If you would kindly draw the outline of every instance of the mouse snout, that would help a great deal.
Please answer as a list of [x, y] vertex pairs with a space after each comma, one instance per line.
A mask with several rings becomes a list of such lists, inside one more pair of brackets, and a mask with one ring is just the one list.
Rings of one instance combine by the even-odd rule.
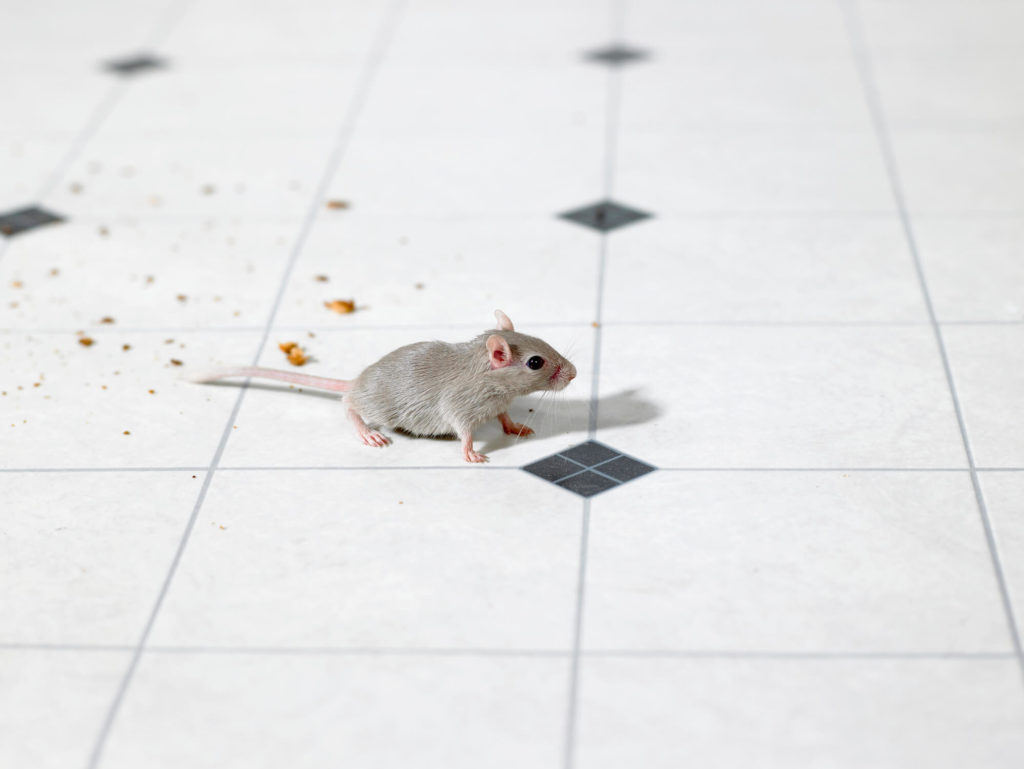
[[563, 372], [567, 381], [571, 381], [575, 378], [577, 373], [574, 365], [567, 361]]

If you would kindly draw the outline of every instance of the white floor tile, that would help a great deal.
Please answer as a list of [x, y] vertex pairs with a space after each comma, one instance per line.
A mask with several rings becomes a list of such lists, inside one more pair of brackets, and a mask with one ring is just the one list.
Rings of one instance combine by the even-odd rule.
[[970, 478], [966, 471], [943, 473], [839, 472], [700, 473], [661, 471], [591, 501], [584, 627], [584, 649], [719, 650], [745, 652], [1012, 652], [1011, 639]]
[[893, 213], [893, 198], [875, 137], [871, 132], [795, 132], [791, 130], [747, 130], [657, 131], [622, 130], [620, 137], [614, 180], [614, 199], [657, 215], [681, 214], [810, 213]]
[[337, 657], [329, 656], [200, 656], [168, 654], [145, 656], [101, 764], [107, 769], [134, 767], [220, 767], [240, 764], [254, 769], [286, 765], [300, 769], [323, 767], [341, 760], [363, 767], [406, 767], [413, 756], [418, 766], [462, 768], [491, 767], [559, 767], [568, 664], [562, 659]]
[[63, 769], [85, 766], [130, 658], [130, 652], [83, 652], [40, 650], [2, 649], [0, 653], [0, 748], [0, 765], [38, 769]]
[[946, 326], [943, 331], [952, 369], [976, 465], [980, 467], [1024, 467], [1024, 337], [1024, 325], [1007, 326]]
[[1024, 321], [1024, 232], [1024, 219], [983, 217], [971, 218], [947, 218], [941, 217], [916, 217], [913, 222], [913, 230], [934, 308], [939, 321]]
[[135, 644], [142, 634], [171, 563], [203, 482], [202, 472], [179, 472], [41, 473], [3, 473], [0, 478], [10, 499], [4, 504], [5, 553], [0, 562], [0, 602], [4, 607], [5, 622], [0, 627], [0, 642], [23, 644]]
[[1009, 595], [1015, 617], [1018, 624], [1024, 616], [1024, 524], [1021, 513], [1024, 508], [1024, 471], [979, 473], [979, 478], [1006, 582]]
[[[758, 218], [659, 218], [622, 229], [609, 238], [602, 318], [608, 323], [653, 322], [669, 323], [748, 322], [927, 322], [925, 305], [905, 236], [897, 219], [888, 217], [851, 219], [811, 217]], [[654, 290], [650, 275], [676, 275], [669, 290]]]
[[[571, 647], [581, 520], [581, 503], [565, 504], [564, 491], [523, 472], [473, 468], [441, 471], [221, 471], [216, 477], [151, 637], [155, 645], [414, 648], [567, 649]], [[487, 498], [506, 501], [487, 505]]]
[[[259, 344], [257, 333], [118, 332], [116, 325], [88, 327], [82, 338], [73, 332], [13, 332], [0, 335], [0, 351], [7, 363], [0, 375], [0, 403], [3, 409], [0, 425], [8, 437], [0, 446], [0, 468], [124, 467], [207, 466], [213, 456], [238, 393], [234, 388], [201, 387], [185, 380], [189, 374], [235, 362], [241, 355], [249, 363]], [[79, 338], [93, 339], [91, 346], [80, 345]]]
[[[513, 221], [501, 216], [448, 218], [364, 215], [360, 210], [327, 211], [321, 213], [300, 255], [275, 322], [282, 326], [334, 327], [340, 330], [397, 325], [456, 324], [481, 331], [494, 324], [494, 309], [503, 309], [526, 334], [536, 325], [570, 323], [588, 326], [595, 318], [601, 239], [591, 230], [546, 214]], [[324, 307], [325, 300], [354, 299], [359, 309], [350, 315], [339, 315]], [[552, 331], [564, 340], [576, 335]]]
[[578, 764], [583, 769], [595, 769], [637, 762], [654, 769], [694, 762], [710, 767], [832, 767], [839, 769], [870, 766], [884, 769], [923, 765], [938, 767], [984, 766], [990, 769], [1015, 767], [1024, 755], [1024, 703], [1016, 660], [672, 660], [642, 659], [587, 659], [584, 664], [581, 693]]
[[[960, 468], [967, 466], [951, 399], [932, 331], [928, 326], [784, 327], [608, 326], [603, 331], [600, 392], [599, 439], [656, 466], [815, 468], [827, 467]], [[649, 376], [652, 355], [658, 360], [656, 377]]]

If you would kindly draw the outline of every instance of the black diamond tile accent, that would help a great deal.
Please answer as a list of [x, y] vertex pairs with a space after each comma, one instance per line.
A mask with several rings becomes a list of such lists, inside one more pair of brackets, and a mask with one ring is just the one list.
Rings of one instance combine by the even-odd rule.
[[154, 69], [162, 68], [166, 66], [166, 61], [158, 58], [149, 54], [139, 54], [110, 61], [105, 64], [105, 68], [109, 71], [124, 75], [133, 75], [139, 72]]
[[607, 490], [620, 484], [615, 481], [588, 470], [557, 482], [558, 485], [585, 497], [590, 497]]
[[624, 482], [632, 480], [655, 470], [654, 467], [625, 456], [619, 456], [618, 458], [600, 465], [594, 469], [619, 481]]
[[640, 477], [656, 469], [652, 466], [622, 454], [615, 449], [595, 441], [589, 441], [534, 462], [521, 469], [538, 477], [585, 497], [590, 497]]
[[553, 455], [523, 467], [525, 471], [533, 474], [545, 480], [555, 482], [571, 474], [579, 472], [582, 468], [577, 464], [557, 455]]
[[588, 441], [560, 454], [586, 467], [591, 467], [599, 463], [620, 455], [620, 452], [614, 450], [595, 441]]
[[612, 66], [616, 66], [648, 58], [650, 52], [619, 44], [613, 44], [600, 49], [587, 52], [585, 57], [589, 60], [604, 63]]
[[0, 234], [7, 236], [13, 236], [39, 227], [48, 224], [64, 221], [62, 217], [37, 207], [27, 207], [22, 209], [15, 210], [0, 215]]
[[561, 218], [604, 232], [645, 219], [652, 215], [636, 209], [629, 208], [610, 201], [604, 201], [560, 214]]

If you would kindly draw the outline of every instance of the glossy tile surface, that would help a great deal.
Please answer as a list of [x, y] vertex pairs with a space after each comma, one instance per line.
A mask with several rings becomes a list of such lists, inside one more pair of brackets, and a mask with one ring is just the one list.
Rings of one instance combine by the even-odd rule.
[[[0, 768], [356, 767], [594, 769], [602, 767], [997, 768], [1024, 766], [1024, 482], [1024, 132], [1022, 6], [1008, 0], [724, 0], [704, 3], [673, 0], [307, 0], [128, 0], [0, 2], [0, 214], [40, 208], [63, 219], [30, 229], [0, 217], [0, 326]], [[496, 307], [572, 361], [578, 376], [565, 390], [517, 397], [506, 410], [533, 435], [506, 434], [496, 418], [473, 427], [474, 446], [489, 462], [465, 463], [459, 441], [384, 430], [392, 445], [370, 449], [356, 438], [342, 393], [272, 380], [190, 381], [211, 369], [257, 365], [347, 381], [392, 350], [423, 340], [464, 342], [493, 331]], [[437, 355], [426, 377], [458, 376], [459, 366]], [[280, 346], [298, 344], [309, 359], [296, 369]], [[397, 368], [389, 379], [402, 388], [423, 374]], [[477, 377], [497, 381], [481, 350]]]

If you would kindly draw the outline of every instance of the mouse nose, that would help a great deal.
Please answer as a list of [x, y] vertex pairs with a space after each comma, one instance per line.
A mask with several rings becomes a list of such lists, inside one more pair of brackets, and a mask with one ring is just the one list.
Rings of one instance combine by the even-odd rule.
[[567, 363], [568, 372], [567, 377], [567, 381], [572, 381], [576, 376], [576, 369], [574, 365], [570, 363]]

